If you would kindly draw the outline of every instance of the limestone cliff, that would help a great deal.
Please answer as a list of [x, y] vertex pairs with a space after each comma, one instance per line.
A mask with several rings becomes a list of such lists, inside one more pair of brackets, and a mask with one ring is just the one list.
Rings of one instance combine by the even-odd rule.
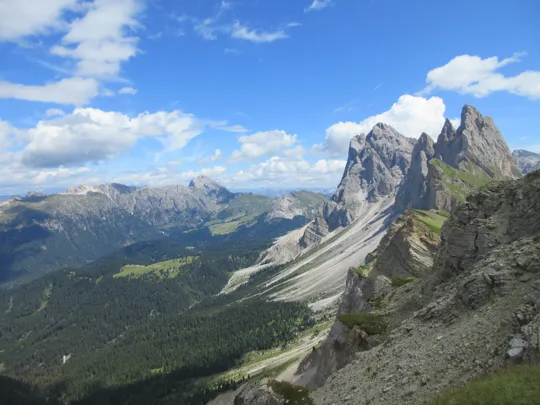
[[540, 154], [524, 150], [515, 150], [512, 154], [517, 166], [522, 173], [525, 174], [532, 172], [536, 170], [540, 170]]
[[[370, 263], [349, 271], [345, 288], [339, 307], [338, 314], [372, 313], [381, 299], [396, 290], [395, 280], [407, 277], [424, 277], [432, 267], [440, 238], [438, 234], [429, 228], [422, 220], [424, 213], [409, 211], [394, 223], [383, 238]], [[328, 337], [317, 351], [304, 360], [299, 367], [296, 383], [313, 388], [322, 386], [331, 374], [344, 367], [354, 359], [358, 350], [367, 350], [379, 344], [378, 338], [369, 335], [359, 327], [350, 328], [337, 320], [332, 327]]]
[[413, 163], [407, 173], [396, 198], [396, 210], [400, 212], [411, 207], [422, 209], [436, 209], [449, 211], [453, 210], [459, 201], [464, 201], [466, 196], [475, 189], [494, 180], [516, 179], [521, 175], [501, 133], [491, 118], [482, 116], [473, 106], [465, 105], [462, 110], [460, 127], [456, 130], [447, 119], [434, 146], [427, 135], [422, 135], [415, 146], [413, 153]]
[[355, 137], [351, 140], [347, 164], [341, 181], [333, 197], [333, 201], [346, 206], [354, 213], [360, 209], [367, 202], [373, 202], [394, 192], [409, 168], [415, 141], [400, 134], [390, 126], [382, 123], [377, 123], [367, 136], [361, 135]]
[[428, 179], [429, 163], [435, 154], [435, 146], [433, 141], [429, 135], [423, 133], [415, 145], [412, 153], [411, 164], [407, 172], [402, 184], [399, 189], [395, 204], [399, 205], [398, 210], [403, 211], [409, 208], [414, 207], [420, 209], [427, 209], [429, 196]]
[[301, 241], [302, 246], [306, 247], [318, 243], [330, 232], [347, 226], [366, 212], [370, 206], [386, 199], [393, 199], [402, 180], [410, 165], [413, 148], [415, 141], [402, 135], [389, 125], [377, 123], [367, 136], [363, 134], [353, 137], [350, 142], [347, 163], [341, 180], [330, 202], [324, 205], [322, 216], [309, 227], [305, 236]]
[[[518, 362], [540, 362], [540, 356], [540, 288], [540, 172], [535, 172], [519, 180], [491, 183], [481, 188], [459, 205], [441, 230], [441, 239], [431, 271], [423, 272], [420, 280], [396, 289], [394, 293], [384, 296], [377, 304], [377, 313], [384, 317], [387, 327], [384, 343], [367, 350], [360, 350], [350, 357], [352, 362], [333, 373], [312, 396], [316, 405], [340, 403], [368, 404], [372, 405], [413, 403], [424, 404], [432, 400], [441, 389], [458, 385], [474, 378]], [[383, 263], [384, 252], [389, 250], [381, 244], [382, 252], [378, 255], [376, 264]], [[390, 230], [386, 237], [399, 241], [398, 234]]]

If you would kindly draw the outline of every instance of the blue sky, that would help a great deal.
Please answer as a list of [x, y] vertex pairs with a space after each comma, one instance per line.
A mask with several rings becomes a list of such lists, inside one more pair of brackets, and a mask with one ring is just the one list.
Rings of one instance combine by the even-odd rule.
[[230, 187], [334, 187], [339, 180], [345, 163], [348, 139], [383, 120], [408, 137], [417, 137], [424, 131], [436, 138], [445, 117], [456, 120], [464, 103], [473, 105], [494, 118], [511, 147], [540, 151], [540, 27], [540, 3], [535, 0], [509, 1], [357, 0], [47, 0], [1, 0], [0, 13], [0, 194], [23, 193], [28, 190], [52, 190], [76, 185], [114, 182], [155, 186], [187, 183], [194, 175], [205, 174]]

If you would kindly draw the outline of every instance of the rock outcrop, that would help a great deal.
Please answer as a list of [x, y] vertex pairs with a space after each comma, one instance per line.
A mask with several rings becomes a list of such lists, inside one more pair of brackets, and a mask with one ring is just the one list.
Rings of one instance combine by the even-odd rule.
[[390, 126], [382, 123], [377, 123], [367, 136], [359, 135], [351, 140], [347, 164], [341, 181], [333, 197], [333, 201], [339, 204], [345, 205], [354, 216], [366, 202], [373, 202], [394, 192], [409, 168], [415, 141], [400, 134]]
[[411, 164], [407, 172], [402, 184], [399, 189], [396, 199], [397, 208], [400, 212], [412, 207], [420, 209], [427, 209], [429, 204], [429, 196], [428, 179], [429, 163], [435, 154], [435, 146], [433, 141], [429, 135], [423, 133], [415, 145], [412, 153]]
[[458, 201], [463, 201], [467, 195], [476, 188], [493, 180], [518, 179], [521, 175], [502, 135], [490, 117], [484, 117], [474, 107], [465, 105], [462, 110], [460, 127], [456, 130], [450, 121], [446, 120], [437, 141], [434, 145], [427, 135], [423, 134], [418, 141], [413, 152], [413, 163], [407, 173], [396, 198], [396, 211], [401, 212], [411, 207], [422, 209], [436, 209], [450, 211], [455, 208]]
[[520, 173], [509, 150], [504, 138], [491, 117], [485, 117], [476, 109], [469, 105], [465, 105], [462, 110], [461, 117], [461, 124], [455, 133], [450, 127], [446, 133], [447, 122], [437, 142], [436, 151], [436, 156], [451, 167], [458, 168], [467, 163], [472, 163], [484, 170], [490, 177], [503, 180], [508, 179], [515, 179], [520, 177]]
[[539, 154], [524, 150], [515, 150], [512, 154], [517, 166], [522, 173], [525, 174], [538, 170], [540, 170], [540, 154]]
[[[374, 311], [377, 302], [397, 289], [393, 284], [394, 278], [413, 277], [424, 277], [428, 275], [432, 267], [440, 240], [439, 236], [420, 220], [416, 212], [407, 212], [392, 225], [381, 241], [377, 250], [371, 257], [375, 257], [370, 263], [349, 271], [344, 292], [338, 310], [338, 314], [346, 314], [369, 313]], [[331, 375], [351, 362], [359, 350], [367, 350], [378, 345], [379, 339], [368, 334], [359, 327], [350, 328], [337, 320], [333, 325], [328, 336], [319, 350], [309, 355], [299, 366], [296, 383], [313, 388], [321, 387]]]
[[296, 216], [304, 216], [310, 218], [314, 218], [321, 215], [324, 204], [328, 202], [328, 198], [322, 194], [308, 191], [297, 191], [279, 197], [273, 204], [267, 215], [267, 219], [271, 220], [281, 218], [292, 219]]
[[[312, 396], [316, 405], [343, 403], [379, 405], [385, 404], [428, 403], [442, 390], [519, 362], [540, 362], [540, 343], [538, 338], [540, 329], [540, 198], [540, 172], [534, 172], [519, 180], [492, 183], [481, 188], [459, 205], [442, 229], [441, 239], [431, 271], [420, 270], [421, 279], [396, 289], [382, 298], [375, 310], [386, 320], [388, 328], [384, 343], [367, 350], [360, 350], [350, 356], [351, 362], [331, 375]], [[386, 236], [393, 241], [381, 248], [390, 254], [389, 246], [401, 239], [391, 229]], [[382, 251], [377, 257], [376, 265], [384, 262]], [[393, 260], [385, 265], [394, 268]], [[419, 267], [425, 269], [426, 262]]]

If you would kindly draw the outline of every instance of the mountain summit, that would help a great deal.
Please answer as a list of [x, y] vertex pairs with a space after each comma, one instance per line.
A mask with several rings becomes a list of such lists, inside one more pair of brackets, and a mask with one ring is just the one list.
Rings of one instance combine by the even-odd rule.
[[396, 211], [401, 212], [412, 207], [422, 209], [439, 209], [449, 211], [472, 190], [493, 180], [517, 179], [521, 176], [520, 172], [501, 133], [491, 118], [482, 116], [478, 110], [466, 104], [462, 110], [460, 126], [456, 131], [450, 121], [446, 120], [435, 145], [426, 134], [422, 135], [415, 145], [413, 153], [413, 162], [404, 179], [396, 198]]
[[367, 202], [373, 202], [393, 192], [400, 183], [410, 164], [412, 151], [415, 141], [402, 135], [389, 125], [382, 123], [377, 123], [367, 136], [360, 135], [351, 139], [347, 164], [341, 181], [332, 200], [337, 203], [352, 206]]
[[540, 154], [539, 154], [524, 150], [515, 150], [512, 154], [517, 166], [522, 173], [526, 174], [540, 169]]
[[475, 108], [469, 105], [465, 105], [462, 110], [461, 117], [461, 124], [456, 132], [447, 120], [437, 141], [436, 149], [436, 157], [453, 168], [461, 168], [468, 163], [472, 163], [484, 170], [490, 177], [498, 179], [516, 179], [520, 177], [520, 172], [513, 159], [503, 136], [491, 117], [485, 117]]

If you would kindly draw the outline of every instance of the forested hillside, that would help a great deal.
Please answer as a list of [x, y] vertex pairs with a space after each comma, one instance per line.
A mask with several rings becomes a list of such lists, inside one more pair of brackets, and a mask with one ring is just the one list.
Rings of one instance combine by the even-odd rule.
[[[205, 384], [179, 389], [179, 385], [191, 384], [197, 379], [230, 369], [248, 351], [266, 349], [287, 342], [310, 323], [310, 311], [299, 303], [270, 303], [258, 298], [236, 303], [236, 296], [215, 296], [226, 283], [230, 272], [253, 264], [261, 251], [269, 242], [267, 238], [253, 239], [240, 244], [237, 240], [221, 238], [219, 243], [206, 240], [202, 232], [199, 247], [175, 250], [184, 257], [170, 260], [175, 245], [150, 243], [135, 252], [130, 247], [83, 269], [67, 269], [55, 272], [21, 287], [0, 293], [0, 367], [10, 376], [35, 384], [51, 396], [69, 402], [83, 399], [89, 395], [135, 396], [139, 402], [142, 397], [131, 390], [124, 391], [121, 387], [138, 382], [155, 398], [162, 398], [166, 402], [173, 391], [178, 388], [178, 395], [190, 395], [194, 392], [206, 392]], [[168, 260], [153, 264], [156, 258]], [[248, 284], [240, 294], [253, 287]], [[108, 403], [102, 398], [99, 403]]]

